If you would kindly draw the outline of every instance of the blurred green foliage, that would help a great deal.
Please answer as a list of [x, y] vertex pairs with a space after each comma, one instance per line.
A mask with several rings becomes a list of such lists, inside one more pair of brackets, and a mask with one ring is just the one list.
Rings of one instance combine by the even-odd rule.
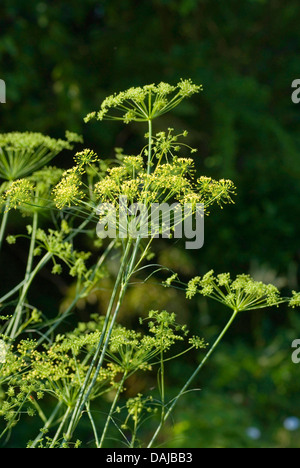
[[[184, 252], [180, 244], [162, 243], [157, 252], [158, 258], [185, 277], [206, 272], [209, 268], [235, 273], [250, 272], [260, 279], [270, 278], [278, 285], [295, 289], [299, 286], [300, 186], [300, 107], [291, 102], [291, 82], [299, 77], [300, 3], [296, 0], [253, 0], [217, 2], [206, 0], [132, 0], [38, 1], [2, 0], [0, 23], [0, 77], [7, 83], [7, 104], [0, 106], [1, 132], [26, 130], [45, 133], [53, 137], [62, 137], [66, 129], [83, 134], [86, 146], [93, 148], [104, 158], [112, 156], [114, 147], [126, 147], [126, 151], [134, 153], [141, 145], [143, 134], [135, 125], [120, 126], [109, 123], [83, 123], [83, 116], [99, 107], [100, 102], [110, 93], [129, 87], [163, 80], [172, 83], [187, 77], [204, 86], [202, 95], [179, 108], [174, 114], [163, 117], [165, 125], [190, 130], [190, 144], [199, 148], [196, 158], [199, 173], [218, 178], [232, 178], [238, 189], [236, 205], [219, 212], [214, 210], [206, 222], [206, 245], [200, 252]], [[255, 313], [251, 318], [243, 317], [207, 370], [203, 392], [191, 399], [183, 399], [173, 428], [174, 446], [300, 446], [299, 431], [292, 435], [281, 426], [289, 415], [300, 416], [298, 390], [298, 367], [289, 363], [291, 338], [300, 336], [300, 321], [283, 311], [271, 317]], [[222, 316], [202, 302], [182, 312], [194, 327], [214, 336]], [[137, 289], [136, 298], [133, 292], [128, 297], [128, 308], [141, 312], [142, 293]], [[263, 436], [255, 442], [246, 435], [247, 427], [260, 427]], [[161, 294], [148, 289], [149, 307]], [[174, 372], [171, 384], [175, 384], [186, 363]], [[66, 154], [55, 164], [68, 166], [70, 156]], [[40, 287], [47, 296], [47, 287]]]

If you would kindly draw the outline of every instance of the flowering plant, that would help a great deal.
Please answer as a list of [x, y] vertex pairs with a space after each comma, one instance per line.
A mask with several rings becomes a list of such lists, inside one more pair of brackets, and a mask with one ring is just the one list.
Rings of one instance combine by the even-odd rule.
[[[210, 206], [215, 203], [221, 207], [234, 201], [235, 187], [231, 180], [215, 180], [205, 176], [197, 177], [192, 156], [196, 151], [184, 143], [187, 131], [175, 136], [173, 128], [153, 134], [152, 121], [203, 89], [188, 80], [182, 80], [175, 86], [163, 83], [130, 89], [106, 98], [99, 111], [88, 115], [85, 120], [102, 119], [147, 123], [146, 143], [138, 155], [128, 156], [118, 149], [115, 161], [103, 161], [92, 149], [84, 149], [75, 154], [73, 167], [67, 170], [44, 166], [60, 151], [83, 141], [78, 135], [67, 133], [67, 141], [55, 140], [36, 134], [0, 134], [0, 176], [4, 181], [1, 187], [2, 219], [0, 234], [0, 247], [7, 230], [7, 218], [12, 209], [29, 219], [25, 234], [7, 236], [7, 242], [12, 245], [24, 236], [28, 243], [28, 258], [23, 280], [0, 298], [1, 315], [0, 356], [0, 414], [5, 422], [0, 438], [7, 438], [16, 424], [22, 424], [24, 413], [41, 421], [41, 431], [28, 443], [28, 447], [78, 447], [81, 443], [75, 438], [83, 419], [87, 418], [94, 436], [94, 446], [100, 448], [107, 444], [110, 431], [116, 427], [121, 441], [129, 447], [153, 446], [180, 398], [184, 395], [233, 322], [240, 313], [255, 309], [275, 307], [285, 302], [292, 307], [300, 306], [300, 294], [294, 291], [291, 298], [282, 297], [276, 286], [260, 283], [243, 273], [233, 280], [229, 273], [216, 274], [212, 270], [202, 277], [192, 278], [188, 284], [183, 283], [174, 271], [164, 284], [165, 288], [174, 286], [185, 291], [188, 300], [199, 294], [217, 301], [232, 310], [232, 316], [211, 347], [197, 334], [192, 336], [185, 325], [178, 324], [175, 313], [153, 309], [140, 321], [135, 330], [127, 329], [117, 321], [129, 284], [153, 265], [149, 263], [157, 233], [151, 230], [144, 235], [122, 236], [122, 225], [117, 225], [114, 239], [97, 238], [96, 227], [103, 216], [98, 204], [108, 204], [120, 212], [120, 197], [125, 196], [128, 204], [141, 203], [148, 207], [156, 203], [189, 203], [192, 214], [197, 212], [197, 204], [202, 204], [206, 216]], [[52, 261], [52, 275], [60, 275], [66, 268], [75, 286], [71, 302], [52, 319], [30, 303], [30, 291], [42, 269]], [[78, 303], [91, 296], [108, 275], [107, 262], [117, 254], [119, 263], [107, 308], [103, 316], [92, 314], [89, 321], [77, 323], [73, 329], [68, 329], [68, 320]], [[176, 396], [169, 401], [166, 383], [168, 362], [192, 350], [204, 353], [201, 362]], [[156, 396], [139, 392], [119, 406], [134, 374], [157, 372], [158, 387]], [[139, 440], [140, 425], [150, 415], [157, 425], [148, 441]], [[93, 239], [98, 254], [96, 261], [93, 249], [84, 251], [76, 247], [83, 238]], [[99, 404], [106, 405], [104, 419], [97, 409]], [[190, 153], [188, 158], [179, 155], [182, 148], [187, 148]], [[177, 226], [174, 220], [170, 227], [170, 237]], [[49, 225], [40, 222], [46, 213]]]

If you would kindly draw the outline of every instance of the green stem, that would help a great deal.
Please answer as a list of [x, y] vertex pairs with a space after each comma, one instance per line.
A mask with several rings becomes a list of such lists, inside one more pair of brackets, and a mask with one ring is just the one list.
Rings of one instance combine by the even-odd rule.
[[130, 448], [134, 448], [135, 443], [137, 434], [138, 419], [138, 415], [136, 414], [135, 413], [134, 422], [134, 428], [132, 438], [130, 445]]
[[49, 448], [54, 448], [55, 443], [57, 440], [62, 430], [69, 415], [71, 411], [71, 407], [68, 407], [62, 420], [57, 430], [55, 435]]
[[25, 280], [24, 280], [21, 282], [8, 293], [2, 297], [0, 299], [0, 304], [2, 304], [15, 294], [17, 292], [21, 289], [25, 282]]
[[163, 351], [162, 349], [160, 356], [161, 365], [160, 369], [161, 385], [161, 401], [162, 405], [161, 420], [162, 424], [164, 422], [165, 412], [165, 377], [164, 360]]
[[197, 368], [191, 376], [178, 394], [173, 400], [171, 405], [164, 418], [161, 422], [151, 440], [147, 448], [151, 448], [163, 426], [170, 415], [181, 396], [187, 391], [193, 381], [197, 376], [222, 339], [232, 324], [238, 313], [236, 309], [231, 317], [229, 321], [221, 333]]
[[3, 240], [5, 233], [7, 223], [9, 212], [7, 209], [7, 204], [5, 204], [4, 209], [1, 225], [0, 232], [0, 251], [2, 247]]
[[[38, 346], [58, 327], [65, 319], [70, 313], [76, 305], [79, 299], [83, 297], [87, 292], [91, 285], [88, 285], [83, 287], [81, 291], [77, 293], [74, 299], [70, 305], [63, 313], [59, 315], [59, 318], [54, 320], [55, 322], [43, 335], [37, 343], [37, 347]], [[97, 272], [101, 267], [109, 254], [115, 245], [116, 241], [114, 239], [109, 245], [102, 255], [99, 259], [93, 271], [89, 280], [92, 283], [94, 280]]]
[[42, 267], [51, 259], [52, 253], [48, 252], [41, 260], [36, 267], [29, 276], [27, 282], [24, 283], [17, 307], [16, 308], [14, 316], [12, 318], [6, 333], [7, 336], [11, 332], [10, 336], [13, 340], [16, 334], [18, 324], [22, 310], [19, 306], [19, 304], [23, 303], [33, 280]]
[[150, 118], [148, 121], [148, 134], [149, 132], [148, 141], [148, 154], [147, 171], [148, 176], [151, 172], [151, 168], [152, 162], [151, 164], [152, 154], [152, 121]]
[[[132, 243], [132, 239], [129, 239], [126, 248], [125, 252], [119, 272], [105, 320], [104, 328], [101, 335], [99, 343], [86, 377], [80, 394], [75, 407], [65, 438], [66, 441], [70, 439], [78, 423], [85, 405], [88, 400], [91, 393], [96, 382], [104, 361], [105, 356], [113, 329], [123, 300], [129, 283], [130, 278], [134, 270], [136, 258], [140, 242], [140, 237], [136, 241], [135, 246], [128, 265], [127, 259]], [[112, 310], [119, 287], [120, 289], [117, 303], [112, 318], [111, 317]], [[97, 363], [93, 378], [89, 384], [89, 380], [96, 364]]]
[[33, 215], [33, 219], [32, 230], [30, 246], [27, 264], [26, 270], [25, 281], [27, 281], [29, 277], [32, 270], [33, 260], [34, 256], [34, 252], [36, 240], [36, 236], [38, 225], [38, 213], [36, 210]]
[[161, 415], [161, 423], [163, 423], [165, 415], [165, 372], [164, 359], [163, 338], [163, 324], [162, 322], [161, 329], [161, 333], [160, 354], [160, 367], [158, 375], [159, 388], [161, 397], [161, 408], [162, 406]]
[[15, 311], [15, 315], [10, 324], [9, 328], [7, 332], [8, 334], [12, 324], [14, 325], [11, 332], [10, 337], [13, 341], [17, 333], [22, 314], [24, 303], [28, 289], [27, 283], [29, 282], [32, 269], [35, 245], [36, 240], [36, 236], [38, 225], [38, 214], [35, 210], [33, 217], [32, 231], [31, 235], [31, 239], [26, 270], [25, 279], [25, 283], [21, 292], [19, 300]]
[[94, 435], [96, 444], [97, 449], [98, 448], [99, 442], [99, 440], [96, 426], [90, 410], [90, 406], [89, 401], [86, 405], [86, 410], [90, 420]]
[[[26, 282], [25, 280], [17, 286], [14, 290], [15, 291], [19, 290], [23, 286], [22, 292], [19, 300], [18, 304], [24, 301], [30, 287], [35, 277], [44, 266], [49, 262], [53, 255], [53, 252], [47, 252], [35, 268], [29, 275]], [[17, 306], [14, 316], [12, 318], [6, 333], [7, 337], [10, 332], [11, 332], [11, 338], [15, 336], [18, 324], [15, 323], [19, 321], [22, 310]], [[65, 239], [66, 242], [68, 242], [74, 238], [80, 231], [84, 229], [87, 224], [89, 223], [92, 218], [92, 215], [86, 220]], [[1, 302], [13, 294], [9, 293], [1, 299]], [[13, 326], [13, 330], [11, 330]]]
[[[79, 227], [70, 233], [70, 235], [64, 240], [67, 242], [71, 241], [80, 231], [84, 229], [86, 225], [90, 222], [93, 216], [94, 215], [90, 215], [88, 219], [83, 222]], [[5, 301], [11, 297], [22, 288], [26, 280], [22, 280], [21, 282], [5, 295], [0, 298], [0, 304], [4, 303]], [[51, 252], [47, 252], [44, 256], [39, 263], [40, 267], [40, 269], [45, 266], [52, 257], [53, 256]]]
[[126, 371], [123, 376], [121, 382], [120, 380], [119, 386], [112, 404], [110, 410], [109, 414], [107, 418], [106, 423], [101, 437], [100, 444], [96, 447], [98, 448], [102, 448], [105, 438], [109, 425], [117, 403], [121, 392], [122, 392], [123, 386], [127, 377], [127, 371]]
[[[131, 239], [127, 243], [120, 268], [114, 287], [113, 291], [107, 311], [103, 329], [98, 345], [91, 363], [86, 375], [82, 388], [77, 400], [66, 435], [66, 440], [70, 439], [81, 416], [81, 413], [87, 401], [99, 374], [103, 362], [102, 355], [104, 359], [103, 351], [99, 360], [99, 357], [102, 349], [106, 351], [110, 336], [109, 331], [107, 331], [113, 307], [125, 271], [128, 259], [128, 255], [131, 247]], [[98, 360], [96, 371], [90, 384], [90, 378]], [[103, 348], [103, 343], [106, 336], [106, 339]]]
[[24, 303], [28, 289], [27, 285], [29, 281], [32, 267], [33, 259], [33, 255], [35, 244], [37, 227], [38, 221], [38, 216], [36, 212], [34, 215], [33, 222], [31, 240], [29, 252], [27, 265], [26, 269], [25, 280], [15, 312], [15, 314], [8, 327], [7, 333], [9, 333], [11, 328], [12, 328], [10, 336], [11, 340], [16, 336], [21, 318]]
[[38, 403], [33, 397], [29, 397], [29, 400], [33, 406], [34, 406], [37, 411], [37, 412], [44, 424], [46, 424], [47, 420], [47, 419], [42, 409]]
[[31, 444], [29, 447], [30, 448], [35, 448], [37, 444], [43, 437], [45, 433], [50, 427], [58, 412], [62, 404], [62, 402], [59, 402], [54, 409], [52, 413], [48, 419], [40, 433], [36, 438]]

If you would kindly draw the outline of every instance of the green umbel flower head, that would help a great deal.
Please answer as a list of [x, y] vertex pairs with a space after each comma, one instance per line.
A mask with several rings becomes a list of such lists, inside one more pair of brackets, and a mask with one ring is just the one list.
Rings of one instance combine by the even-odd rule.
[[189, 283], [186, 292], [186, 296], [190, 299], [198, 293], [211, 298], [238, 312], [276, 306], [286, 301], [286, 299], [281, 297], [279, 290], [273, 284], [265, 284], [259, 281], [255, 281], [250, 275], [240, 274], [233, 281], [228, 273], [223, 273], [215, 276], [214, 272], [212, 269], [202, 277], [194, 277]]
[[126, 123], [133, 121], [142, 122], [151, 120], [162, 115], [176, 107], [183, 99], [188, 98], [202, 90], [202, 86], [194, 85], [190, 79], [182, 80], [175, 86], [162, 82], [157, 85], [153, 84], [147, 85], [143, 87], [133, 87], [125, 91], [111, 95], [102, 102], [100, 110], [91, 113], [86, 116], [85, 123], [95, 118], [98, 120], [120, 120]]
[[31, 174], [45, 165], [64, 149], [73, 149], [72, 143], [78, 142], [82, 142], [82, 138], [78, 135], [70, 132], [66, 132], [66, 140], [51, 138], [40, 133], [24, 132], [12, 132], [10, 133], [0, 134], [0, 178], [11, 181], [23, 178]]

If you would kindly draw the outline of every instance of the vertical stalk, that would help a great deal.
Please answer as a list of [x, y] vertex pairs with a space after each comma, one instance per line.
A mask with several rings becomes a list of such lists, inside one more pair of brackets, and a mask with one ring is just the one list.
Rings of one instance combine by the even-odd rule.
[[63, 418], [57, 430], [55, 435], [49, 448], [54, 448], [55, 443], [57, 440], [64, 426], [69, 415], [71, 411], [71, 407], [68, 407], [66, 412], [65, 413]]
[[107, 418], [106, 422], [101, 438], [100, 443], [97, 448], [102, 448], [105, 438], [109, 425], [117, 403], [124, 384], [127, 377], [127, 372], [126, 370], [119, 384], [119, 386], [112, 404], [110, 410], [109, 414]]
[[129, 240], [126, 246], [122, 261], [109, 304], [107, 311], [103, 329], [101, 335], [97, 348], [89, 368], [84, 382], [76, 403], [66, 435], [67, 441], [71, 436], [80, 418], [83, 409], [91, 392], [93, 386], [99, 374], [102, 363], [102, 359], [98, 363], [93, 379], [90, 384], [90, 379], [93, 371], [100, 356], [104, 340], [106, 337], [105, 344], [106, 342], [105, 352], [106, 352], [108, 341], [110, 337], [109, 332], [107, 333], [109, 323], [113, 307], [119, 288], [121, 285], [123, 276], [125, 272], [128, 260], [128, 257], [131, 246], [131, 240]]
[[96, 444], [97, 449], [98, 448], [99, 442], [99, 440], [96, 426], [90, 410], [90, 406], [89, 402], [87, 403], [86, 404], [86, 410], [90, 420], [94, 435]]
[[5, 204], [3, 214], [0, 230], [0, 249], [1, 251], [4, 235], [5, 235], [5, 231], [7, 223], [9, 212], [7, 209], [7, 204]]
[[[31, 283], [36, 275], [39, 271], [39, 270], [45, 266], [52, 257], [52, 253], [48, 251], [40, 261], [38, 265], [35, 269], [33, 273], [32, 272], [29, 279], [30, 283]], [[78, 233], [85, 228], [87, 224], [91, 221], [93, 215], [90, 215], [87, 220], [86, 220], [77, 228], [72, 232], [69, 235], [64, 241], [68, 242], [74, 238], [75, 238]], [[25, 282], [25, 280], [23, 280], [9, 292], [0, 298], [0, 304], [4, 302], [11, 297], [18, 291], [22, 288]]]
[[44, 424], [48, 423], [47, 422], [47, 418], [44, 413], [42, 409], [38, 403], [34, 398], [30, 396], [29, 399], [30, 403], [34, 406], [37, 412]]
[[164, 361], [163, 350], [161, 350], [160, 360], [161, 362], [160, 375], [161, 379], [160, 383], [161, 389], [161, 401], [162, 405], [161, 420], [162, 424], [164, 422], [165, 414], [165, 376]]
[[[33, 280], [42, 267], [50, 260], [52, 256], [52, 252], [48, 252], [40, 261], [36, 267], [29, 276], [27, 282], [23, 281], [23, 282], [19, 284], [23, 284], [23, 287], [19, 301], [19, 303], [20, 303], [25, 300], [26, 295]], [[18, 309], [18, 305], [15, 311], [15, 314], [12, 318], [10, 323], [7, 329], [6, 333], [7, 337], [12, 327], [14, 328], [14, 331], [11, 336], [14, 337], [15, 329], [16, 327], [14, 326], [16, 319], [19, 320], [20, 311]]]
[[[123, 300], [129, 283], [130, 278], [134, 271], [135, 263], [141, 239], [137, 238], [133, 252], [128, 267], [127, 264], [127, 259], [132, 243], [131, 237], [127, 243], [125, 251], [109, 305], [106, 315], [104, 326], [97, 348], [88, 371], [80, 393], [75, 406], [65, 437], [65, 441], [70, 440], [79, 421], [83, 410], [87, 402], [96, 382], [104, 361], [105, 356], [109, 343], [110, 338]], [[148, 145], [148, 158], [147, 173], [150, 174], [151, 170], [152, 146], [152, 122], [150, 118], [148, 124], [149, 128]], [[119, 290], [118, 300], [113, 315], [111, 316], [118, 290]], [[94, 368], [96, 368], [92, 380], [91, 378]]]
[[[66, 441], [70, 439], [79, 421], [82, 412], [96, 382], [104, 361], [105, 356], [109, 343], [110, 338], [123, 300], [129, 283], [130, 278], [134, 270], [134, 266], [140, 242], [140, 238], [137, 239], [128, 267], [127, 257], [132, 243], [132, 239], [129, 239], [120, 269], [111, 300], [109, 308], [106, 315], [106, 319], [103, 332], [102, 332], [99, 343], [86, 377], [80, 394], [75, 407], [65, 438]], [[117, 303], [112, 318], [111, 316], [113, 305], [115, 301], [116, 292], [118, 291], [120, 285], [120, 290]], [[90, 378], [97, 361], [97, 365], [93, 377], [89, 384]], [[123, 276], [125, 273], [125, 278], [123, 281]]]
[[32, 270], [33, 259], [36, 239], [36, 234], [38, 226], [38, 213], [36, 210], [33, 215], [32, 233], [31, 238], [30, 246], [27, 264], [26, 270], [25, 281], [27, 281], [29, 277]]
[[221, 341], [224, 336], [237, 316], [238, 312], [239, 311], [235, 310], [231, 317], [229, 321], [208, 352], [197, 368], [191, 376], [178, 394], [173, 400], [171, 405], [164, 418], [159, 425], [149, 444], [147, 448], [151, 448], [163, 426], [166, 421], [172, 412], [175, 406], [180, 398], [188, 389], [191, 384], [205, 364], [216, 348]]
[[[33, 255], [35, 246], [37, 229], [38, 225], [38, 214], [35, 210], [33, 217], [32, 231], [31, 235], [31, 239], [26, 270], [25, 276], [25, 280], [15, 312], [15, 317], [11, 320], [10, 326], [13, 322], [13, 327], [10, 336], [11, 339], [14, 339], [17, 333], [22, 314], [23, 307], [26, 296], [28, 289], [27, 285], [29, 281], [32, 270], [33, 260]], [[9, 333], [10, 328], [9, 326], [8, 331]]]
[[[26, 295], [35, 277], [38, 273], [48, 262], [52, 258], [53, 254], [49, 250], [40, 261], [32, 272], [28, 276], [27, 281], [23, 280], [13, 291], [14, 292], [20, 289], [23, 287], [19, 301], [19, 303], [25, 300]], [[89, 222], [92, 218], [92, 215], [91, 215], [77, 228], [64, 240], [67, 242], [73, 239]], [[12, 333], [12, 337], [15, 337], [16, 329], [15, 322], [16, 318], [18, 321], [20, 317], [20, 311], [16, 309], [15, 314], [10, 323], [6, 332], [6, 336], [8, 336], [13, 326], [14, 329]], [[12, 295], [12, 291], [6, 295], [2, 299], [1, 297], [1, 302], [8, 298]]]
[[147, 171], [148, 176], [151, 172], [151, 168], [152, 150], [152, 121], [150, 118], [148, 121], [148, 131], [149, 135], [148, 140], [148, 152]]
[[15, 287], [2, 297], [0, 299], [0, 304], [4, 303], [7, 300], [11, 297], [22, 288], [22, 287], [25, 282], [25, 280], [24, 280], [21, 282]]
[[[59, 326], [70, 313], [76, 305], [78, 301], [82, 296], [82, 295], [86, 293], [89, 287], [90, 286], [84, 286], [81, 291], [79, 291], [70, 305], [63, 313], [59, 314], [59, 318], [55, 320], [54, 324], [45, 332], [37, 343], [38, 347], [44, 340], [47, 337]], [[99, 259], [89, 279], [92, 282], [95, 278], [97, 272], [101, 267], [114, 246], [115, 246], [115, 239], [109, 245], [102, 255]]]
[[56, 416], [62, 404], [62, 402], [59, 402], [50, 416], [44, 426], [40, 433], [36, 438], [31, 444], [29, 447], [30, 448], [35, 448], [37, 443], [43, 438], [44, 434], [45, 431], [49, 429]]
[[134, 426], [132, 439], [130, 444], [130, 448], [134, 448], [135, 443], [137, 434], [138, 418], [137, 413], [134, 417]]

